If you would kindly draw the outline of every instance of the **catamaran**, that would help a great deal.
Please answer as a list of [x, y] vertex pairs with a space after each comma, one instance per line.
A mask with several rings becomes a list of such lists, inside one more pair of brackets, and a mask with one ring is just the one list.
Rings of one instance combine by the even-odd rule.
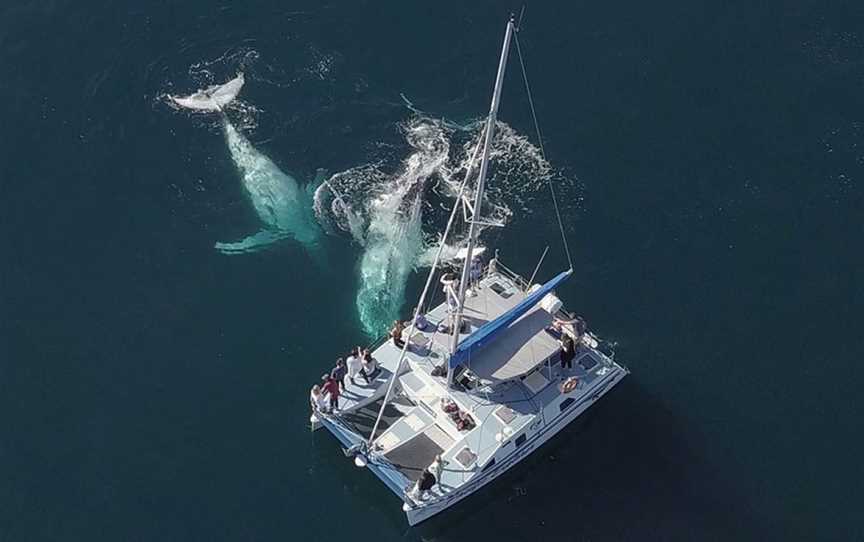
[[[513, 467], [586, 411], [630, 372], [601, 349], [599, 339], [585, 327], [584, 320], [566, 311], [554, 290], [574, 272], [554, 192], [552, 200], [570, 267], [541, 284], [533, 284], [537, 269], [528, 281], [500, 263], [497, 250], [485, 266], [477, 238], [486, 222], [481, 213], [498, 108], [511, 41], [517, 31], [512, 17], [507, 25], [488, 117], [481, 138], [466, 172], [412, 319], [368, 349], [377, 366], [367, 378], [347, 382], [336, 409], [313, 404], [312, 429], [327, 428], [340, 442], [358, 467], [368, 469], [401, 499], [410, 526], [418, 524], [465, 499]], [[441, 259], [449, 239], [455, 237], [457, 217], [467, 234], [459, 249], [453, 271]], [[432, 308], [433, 297], [441, 295], [445, 300]]]

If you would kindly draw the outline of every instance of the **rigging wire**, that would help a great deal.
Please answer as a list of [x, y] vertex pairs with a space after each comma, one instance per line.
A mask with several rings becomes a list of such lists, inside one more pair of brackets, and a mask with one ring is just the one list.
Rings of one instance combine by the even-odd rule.
[[[532, 116], [542, 157], [547, 161], [542, 135], [539, 124], [530, 87], [526, 69], [519, 41], [517, 31], [514, 36], [521, 69]], [[566, 254], [569, 266], [572, 271], [573, 263], [563, 224], [555, 191], [550, 177], [547, 181], [551, 194], [553, 205], [555, 211], [564, 249]], [[523, 14], [524, 16], [524, 7], [523, 12], [520, 16], [520, 27]]]
[[[390, 378], [384, 398], [368, 441], [364, 441], [366, 446], [371, 445], [396, 381], [406, 357], [408, 347], [417, 329], [417, 321], [434, 277], [446, 245], [446, 240], [454, 221], [459, 206], [454, 204], [438, 248], [437, 252], [420, 297], [414, 311], [407, 337], [404, 342], [396, 367]], [[457, 200], [461, 200], [468, 185], [468, 181], [471, 175], [478, 156], [480, 147], [478, 145], [470, 161], [458, 193]]]

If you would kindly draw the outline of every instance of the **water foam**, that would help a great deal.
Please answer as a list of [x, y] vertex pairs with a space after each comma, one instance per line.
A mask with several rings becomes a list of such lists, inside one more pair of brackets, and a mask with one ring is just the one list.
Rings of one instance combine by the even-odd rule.
[[[404, 304], [407, 280], [415, 268], [430, 265], [440, 237], [423, 231], [423, 219], [438, 226], [452, 205], [474, 149], [479, 144], [483, 124], [479, 121], [455, 128], [451, 123], [418, 115], [407, 121], [402, 128], [411, 153], [401, 163], [396, 173], [387, 173], [383, 162], [359, 166], [334, 175], [319, 187], [315, 195], [315, 210], [320, 222], [331, 229], [347, 232], [364, 249], [358, 266], [359, 284], [356, 299], [357, 312], [364, 331], [371, 336], [378, 336], [399, 316]], [[483, 211], [484, 219], [504, 225], [513, 214], [512, 204], [526, 205], [530, 194], [553, 172], [536, 147], [504, 123], [499, 123], [492, 150], [494, 162], [490, 172], [491, 185]], [[443, 255], [445, 260], [454, 258], [460, 246], [457, 235]], [[435, 196], [442, 200], [438, 206], [431, 204]]]

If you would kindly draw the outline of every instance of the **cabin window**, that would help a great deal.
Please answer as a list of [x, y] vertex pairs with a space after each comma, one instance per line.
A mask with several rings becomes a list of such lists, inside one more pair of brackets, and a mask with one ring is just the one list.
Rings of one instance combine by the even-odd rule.
[[574, 398], [568, 398], [566, 399], [560, 403], [559, 408], [562, 412], [570, 406], [575, 400]]
[[515, 439], [515, 443], [517, 447], [522, 446], [520, 445], [524, 444], [527, 439], [526, 433], [525, 435], [524, 433]]
[[495, 458], [493, 458], [483, 467], [482, 471], [484, 472], [486, 471], [495, 465]]

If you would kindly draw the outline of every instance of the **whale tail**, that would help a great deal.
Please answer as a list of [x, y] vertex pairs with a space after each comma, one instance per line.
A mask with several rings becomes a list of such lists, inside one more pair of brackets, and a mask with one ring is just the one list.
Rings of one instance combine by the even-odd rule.
[[241, 72], [236, 77], [221, 85], [213, 85], [205, 89], [202, 89], [188, 96], [168, 96], [173, 103], [182, 108], [200, 111], [220, 111], [234, 100], [241, 90], [245, 82], [244, 74]]

